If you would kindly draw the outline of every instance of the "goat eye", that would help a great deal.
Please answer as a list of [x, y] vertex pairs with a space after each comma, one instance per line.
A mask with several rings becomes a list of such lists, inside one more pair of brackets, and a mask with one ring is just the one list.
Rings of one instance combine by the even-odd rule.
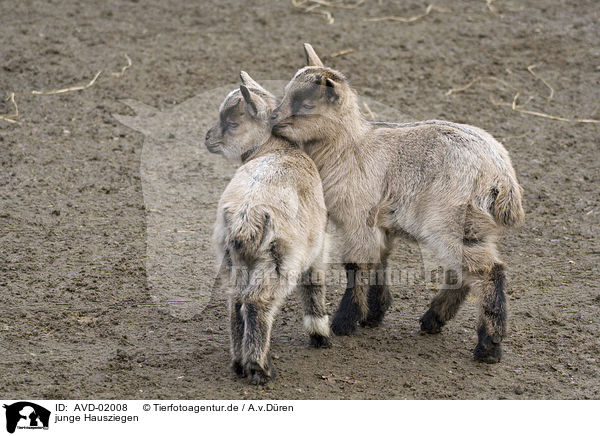
[[309, 110], [314, 109], [315, 106], [307, 103], [305, 103], [301, 106], [305, 109]]
[[229, 121], [227, 124], [228, 128], [233, 128], [231, 129], [238, 127], [238, 123], [233, 122]]

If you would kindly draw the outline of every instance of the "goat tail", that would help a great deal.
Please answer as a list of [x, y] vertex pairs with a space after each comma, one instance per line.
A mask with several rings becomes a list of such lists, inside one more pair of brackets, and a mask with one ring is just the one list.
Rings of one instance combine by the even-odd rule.
[[226, 221], [228, 229], [227, 236], [227, 244], [231, 250], [244, 259], [250, 260], [256, 258], [262, 245], [272, 236], [273, 230], [273, 225], [271, 215], [267, 208], [259, 205], [251, 207], [246, 205], [233, 213], [226, 212]]
[[513, 178], [509, 178], [494, 187], [490, 190], [490, 210], [497, 224], [508, 227], [512, 227], [517, 226], [523, 223], [525, 216], [522, 204], [522, 188]]

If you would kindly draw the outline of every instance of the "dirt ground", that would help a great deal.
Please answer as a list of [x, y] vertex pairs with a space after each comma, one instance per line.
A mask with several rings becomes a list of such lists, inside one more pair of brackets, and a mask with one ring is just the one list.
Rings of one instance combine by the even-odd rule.
[[[409, 17], [424, 13], [427, 3], [368, 0], [354, 9], [318, 7], [333, 14], [333, 25], [319, 13], [306, 13], [286, 1], [113, 1], [103, 2], [28, 1], [0, 3], [0, 114], [11, 114], [14, 105], [4, 99], [15, 91], [21, 125], [0, 121], [0, 398], [365, 399], [600, 399], [600, 236], [600, 124], [567, 122], [513, 111], [510, 106], [517, 91], [524, 109], [570, 118], [600, 118], [600, 4], [595, 0], [537, 0], [484, 2], [454, 0], [412, 22], [365, 20], [390, 15]], [[501, 364], [477, 364], [471, 357], [477, 308], [470, 300], [440, 336], [424, 336], [414, 333], [434, 291], [419, 283], [393, 287], [394, 305], [381, 328], [359, 330], [355, 336], [335, 338], [333, 348], [324, 351], [308, 349], [297, 296], [290, 298], [276, 323], [272, 344], [280, 377], [267, 387], [254, 387], [232, 377], [228, 370], [228, 326], [224, 296], [215, 294], [204, 311], [191, 317], [175, 316], [151, 298], [149, 227], [152, 215], [144, 198], [142, 152], [147, 136], [122, 124], [112, 114], [135, 115], [121, 99], [132, 99], [166, 112], [204, 92], [236, 81], [242, 67], [259, 80], [288, 80], [303, 63], [301, 42], [311, 41], [326, 63], [346, 73], [359, 93], [419, 120], [437, 118], [477, 125], [493, 133], [508, 148], [525, 192], [526, 226], [505, 234], [500, 247], [507, 266], [510, 327]], [[197, 177], [197, 195], [190, 199], [199, 235], [210, 235], [217, 200], [233, 169], [202, 149], [204, 128], [211, 119], [198, 122], [196, 151], [173, 172]], [[174, 254], [198, 260], [183, 285], [192, 290], [209, 284], [213, 268], [209, 242], [203, 239], [199, 254], [183, 250]], [[419, 247], [399, 243], [391, 266], [419, 268]], [[88, 83], [99, 69], [105, 72], [86, 90], [55, 95], [33, 95], [29, 92]], [[328, 289], [330, 313], [341, 299], [342, 285]], [[450, 89], [463, 87], [477, 77], [483, 78], [464, 91], [447, 94]], [[114, 74], [127, 64], [125, 53], [133, 63], [122, 75]], [[176, 148], [176, 134], [167, 139]], [[349, 48], [353, 53], [331, 56]]]

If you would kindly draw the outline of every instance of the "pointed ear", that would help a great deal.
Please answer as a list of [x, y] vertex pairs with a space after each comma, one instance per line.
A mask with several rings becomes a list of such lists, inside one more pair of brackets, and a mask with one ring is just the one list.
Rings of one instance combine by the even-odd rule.
[[339, 95], [337, 89], [336, 89], [338, 85], [331, 79], [330, 78], [326, 78], [325, 83], [325, 93], [327, 100], [331, 103], [333, 103], [339, 100]]
[[306, 56], [306, 61], [308, 66], [316, 66], [323, 67], [324, 65], [317, 55], [313, 48], [310, 44], [306, 43], [304, 43], [304, 49]]
[[246, 108], [249, 114], [255, 119], [258, 115], [258, 109], [255, 101], [253, 96], [245, 85], [241, 85], [240, 90], [246, 105]]
[[253, 88], [267, 92], [264, 88], [253, 79], [248, 73], [244, 71], [240, 71], [240, 79], [243, 85], [244, 85], [249, 88]]

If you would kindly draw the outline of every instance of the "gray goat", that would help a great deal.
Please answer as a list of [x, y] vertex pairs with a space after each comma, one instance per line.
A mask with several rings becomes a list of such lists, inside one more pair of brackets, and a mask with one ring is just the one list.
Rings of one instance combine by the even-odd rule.
[[[384, 280], [388, 257], [397, 236], [407, 236], [432, 249], [446, 272], [447, 279], [420, 320], [422, 332], [437, 333], [454, 316], [471, 289], [479, 291], [481, 311], [478, 324], [478, 343], [474, 351], [475, 360], [492, 363], [501, 359], [501, 343], [506, 331], [505, 273], [495, 246], [503, 228], [518, 225], [525, 219], [521, 202], [522, 192], [506, 149], [488, 133], [476, 127], [437, 120], [400, 124], [368, 122], [360, 112], [356, 94], [342, 73], [324, 66], [310, 45], [304, 44], [309, 66], [299, 70], [286, 87], [283, 100], [272, 116], [273, 134], [301, 145], [317, 165], [322, 179], [326, 204], [331, 218], [342, 230], [345, 237], [343, 254], [349, 285], [331, 324], [335, 334], [352, 334], [357, 325], [378, 326], [392, 300]], [[369, 279], [361, 281], [359, 273]]]
[[219, 121], [207, 132], [205, 144], [210, 153], [219, 153], [242, 164], [238, 169], [220, 199], [214, 233], [214, 241], [221, 267], [230, 288], [231, 346], [233, 368], [237, 375], [249, 377], [252, 383], [263, 384], [275, 376], [269, 353], [271, 331], [274, 318], [285, 298], [298, 284], [304, 304], [304, 324], [310, 336], [311, 345], [315, 347], [330, 347], [330, 331], [328, 317], [325, 311], [325, 292], [323, 271], [327, 217], [321, 182], [316, 166], [305, 153], [285, 140], [271, 136], [269, 121], [272, 110], [278, 103], [274, 97], [246, 74], [241, 72], [242, 85], [227, 96], [220, 108]]

